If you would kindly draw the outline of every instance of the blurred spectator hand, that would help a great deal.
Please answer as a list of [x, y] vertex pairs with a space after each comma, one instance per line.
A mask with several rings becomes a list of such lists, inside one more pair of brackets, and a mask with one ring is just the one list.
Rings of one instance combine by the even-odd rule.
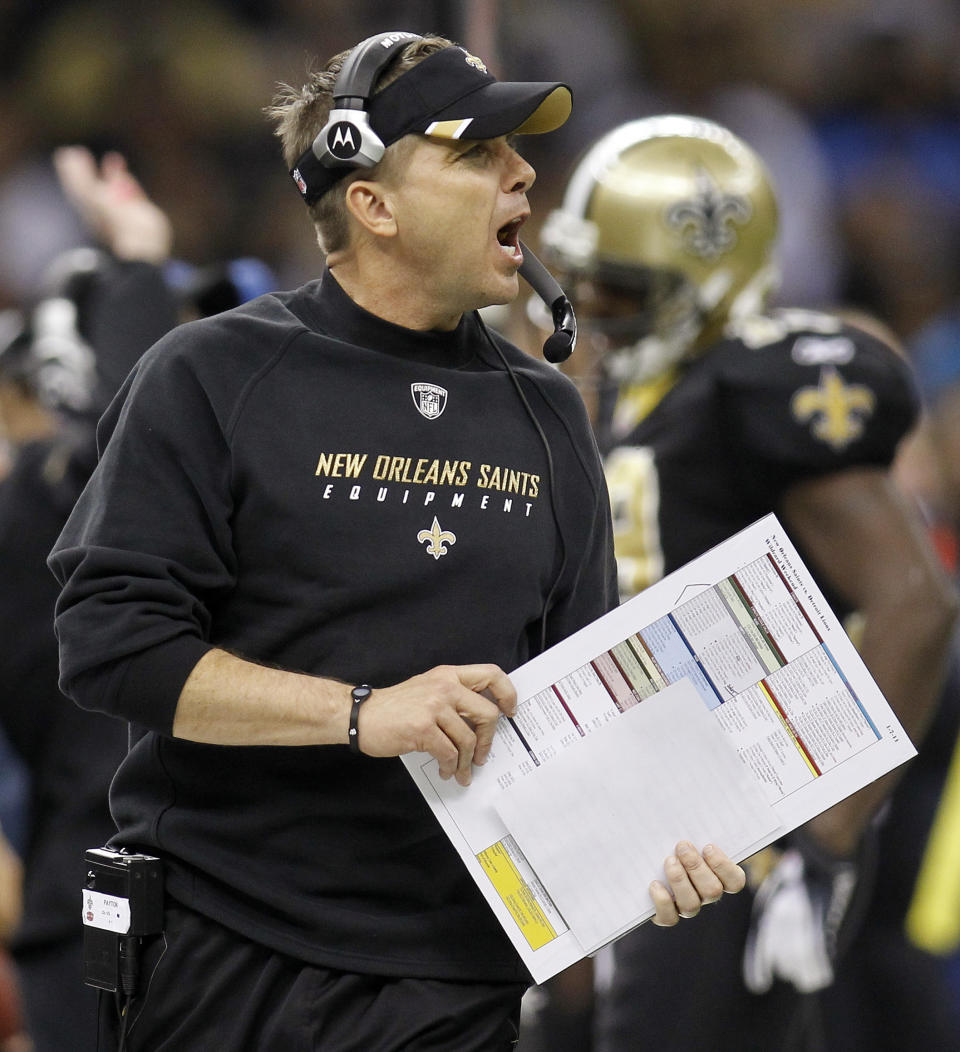
[[15, 931], [20, 919], [20, 910], [22, 902], [22, 862], [0, 829], [0, 946], [6, 944]]
[[125, 158], [115, 151], [105, 154], [99, 165], [91, 152], [83, 146], [63, 146], [54, 151], [53, 163], [64, 193], [92, 234], [120, 259], [161, 263], [169, 257], [172, 246], [173, 234], [169, 218], [148, 196], [137, 179], [129, 172]]

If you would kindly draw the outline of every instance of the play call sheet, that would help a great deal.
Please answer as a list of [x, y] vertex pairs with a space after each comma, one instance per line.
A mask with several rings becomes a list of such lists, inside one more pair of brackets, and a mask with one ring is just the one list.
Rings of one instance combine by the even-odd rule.
[[652, 916], [647, 887], [678, 839], [717, 843], [739, 861], [916, 754], [910, 742], [775, 517], [771, 514], [510, 674], [520, 700], [515, 718], [499, 721], [490, 757], [467, 789], [439, 778], [436, 761], [421, 753], [403, 759], [536, 981], [542, 981]]

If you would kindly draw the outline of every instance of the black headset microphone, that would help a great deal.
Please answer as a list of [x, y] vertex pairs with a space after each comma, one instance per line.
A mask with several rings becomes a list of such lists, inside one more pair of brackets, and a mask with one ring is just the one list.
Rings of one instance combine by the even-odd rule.
[[[374, 35], [358, 44], [344, 62], [337, 76], [333, 91], [333, 107], [325, 125], [291, 173], [305, 198], [311, 200], [307, 186], [311, 175], [320, 166], [324, 169], [347, 169], [372, 167], [380, 161], [385, 149], [384, 143], [370, 125], [367, 107], [378, 76], [400, 50], [419, 38], [417, 34], [399, 31]], [[523, 258], [519, 273], [551, 311], [554, 331], [545, 342], [542, 354], [549, 363], [558, 364], [569, 358], [575, 348], [577, 337], [577, 323], [571, 302], [556, 280], [538, 258], [521, 242]]]
[[549, 336], [543, 345], [543, 356], [549, 363], [558, 364], [569, 358], [576, 346], [577, 334], [577, 323], [572, 304], [557, 281], [538, 258], [521, 242], [520, 247], [524, 260], [518, 272], [551, 310], [555, 332]]

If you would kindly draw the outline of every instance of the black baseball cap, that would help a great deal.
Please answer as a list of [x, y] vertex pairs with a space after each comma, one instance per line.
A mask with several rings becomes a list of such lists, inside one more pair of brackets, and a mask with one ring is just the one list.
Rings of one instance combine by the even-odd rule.
[[[488, 139], [510, 134], [539, 134], [557, 129], [568, 119], [572, 106], [572, 90], [561, 82], [501, 82], [491, 75], [482, 61], [457, 45], [433, 53], [369, 99], [366, 109], [370, 126], [386, 147], [412, 132], [447, 139]], [[308, 204], [313, 203], [353, 168], [329, 167], [321, 162], [312, 149], [306, 152], [291, 173]]]

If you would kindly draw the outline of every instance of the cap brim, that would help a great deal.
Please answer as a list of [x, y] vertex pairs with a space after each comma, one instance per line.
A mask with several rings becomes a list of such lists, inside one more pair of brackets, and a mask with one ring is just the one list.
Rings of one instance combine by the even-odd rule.
[[559, 83], [490, 82], [434, 114], [423, 133], [436, 137], [454, 139], [487, 139], [509, 134], [536, 134], [550, 132], [561, 126], [569, 118], [572, 108], [572, 94], [567, 86]]

